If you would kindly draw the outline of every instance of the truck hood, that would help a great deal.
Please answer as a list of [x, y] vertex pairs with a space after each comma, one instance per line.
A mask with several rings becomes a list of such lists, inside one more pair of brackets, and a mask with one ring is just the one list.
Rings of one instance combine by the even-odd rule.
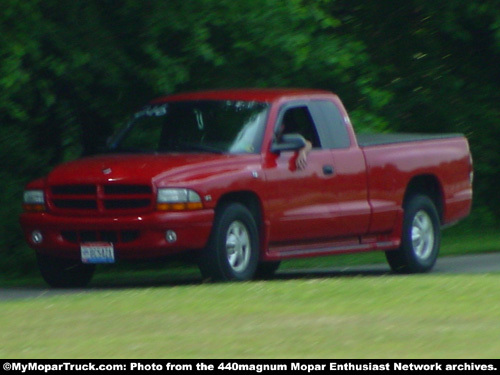
[[49, 185], [76, 184], [123, 183], [136, 183], [149, 184], [153, 182], [160, 184], [164, 181], [170, 183], [184, 183], [189, 181], [202, 179], [211, 176], [215, 173], [226, 173], [237, 168], [243, 164], [247, 165], [252, 158], [256, 160], [260, 155], [236, 155], [202, 154], [115, 154], [113, 155], [102, 155], [84, 158], [63, 164], [55, 168], [49, 175], [47, 181]]

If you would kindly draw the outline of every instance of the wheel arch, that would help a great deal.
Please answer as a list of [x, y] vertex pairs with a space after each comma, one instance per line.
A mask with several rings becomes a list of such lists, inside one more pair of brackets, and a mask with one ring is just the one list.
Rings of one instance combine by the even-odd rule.
[[254, 219], [258, 229], [261, 248], [261, 255], [265, 239], [264, 214], [263, 204], [261, 199], [255, 192], [247, 190], [242, 191], [236, 191], [227, 193], [221, 196], [218, 200], [215, 208], [215, 212], [219, 211], [221, 207], [230, 203], [239, 203], [246, 207], [252, 215]]
[[444, 195], [442, 185], [437, 176], [430, 174], [426, 174], [422, 175], [414, 176], [409, 182], [406, 189], [403, 201], [403, 209], [412, 197], [418, 194], [421, 194], [429, 197], [434, 204], [437, 210], [440, 221], [442, 224], [444, 217]]

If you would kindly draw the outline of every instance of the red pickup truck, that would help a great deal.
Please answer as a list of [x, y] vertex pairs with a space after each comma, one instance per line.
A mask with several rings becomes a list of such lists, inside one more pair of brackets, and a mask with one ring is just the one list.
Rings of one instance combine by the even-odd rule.
[[[87, 157], [58, 166], [49, 175], [28, 184], [24, 193], [24, 211], [20, 219], [28, 244], [35, 249], [41, 274], [49, 285], [56, 287], [83, 286], [90, 282], [96, 264], [129, 259], [145, 259], [185, 253], [197, 261], [203, 276], [213, 280], [247, 280], [258, 276], [271, 275], [284, 259], [370, 251], [385, 251], [388, 262], [395, 272], [425, 272], [432, 269], [439, 251], [441, 227], [449, 225], [467, 216], [471, 207], [473, 167], [467, 140], [459, 134], [383, 134], [356, 136], [347, 113], [338, 97], [327, 91], [296, 89], [240, 89], [177, 94], [155, 100], [139, 111], [108, 142], [108, 150], [100, 155]], [[298, 168], [297, 157], [304, 150], [308, 150], [307, 165]]]

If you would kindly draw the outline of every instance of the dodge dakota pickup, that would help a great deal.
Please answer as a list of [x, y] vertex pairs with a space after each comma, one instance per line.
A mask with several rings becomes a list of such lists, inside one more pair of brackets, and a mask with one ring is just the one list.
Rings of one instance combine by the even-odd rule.
[[[163, 257], [183, 253], [196, 261], [204, 278], [216, 281], [243, 280], [272, 275], [283, 259], [383, 250], [393, 272], [412, 273], [427, 272], [433, 268], [439, 251], [441, 229], [467, 216], [471, 207], [473, 167], [467, 139], [459, 134], [381, 134], [356, 136], [345, 108], [337, 96], [327, 91], [300, 89], [234, 89], [178, 94], [156, 99], [135, 113], [129, 122], [110, 138], [105, 152], [59, 165], [46, 176], [28, 184], [25, 189], [20, 220], [27, 242], [35, 250], [41, 275], [53, 287], [85, 286], [92, 278], [96, 264]], [[305, 166], [296, 160], [305, 149], [307, 153]]]

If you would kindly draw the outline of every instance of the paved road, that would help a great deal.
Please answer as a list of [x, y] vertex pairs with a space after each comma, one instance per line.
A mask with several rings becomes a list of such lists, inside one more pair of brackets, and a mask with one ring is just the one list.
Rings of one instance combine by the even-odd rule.
[[[133, 282], [121, 283], [114, 285], [94, 285], [86, 289], [51, 289], [43, 287], [24, 287], [0, 288], [0, 301], [5, 300], [14, 300], [30, 298], [37, 298], [58, 295], [80, 293], [91, 293], [96, 290], [104, 290], [149, 286], [162, 286], [200, 284], [200, 278], [191, 276], [184, 279], [158, 280], [134, 280]], [[433, 271], [432, 274], [479, 274], [500, 272], [500, 251], [499, 253], [439, 258]], [[389, 266], [385, 264], [379, 264], [375, 265], [366, 265], [362, 266], [299, 270], [279, 270], [274, 279], [312, 278], [315, 277], [337, 277], [358, 275], [363, 276], [377, 276], [390, 274]]]
[[[496, 253], [438, 258], [435, 266], [431, 274], [466, 274], [483, 273], [500, 272], [500, 252]], [[299, 275], [302, 273], [319, 274], [331, 274], [332, 276], [351, 275], [368, 275], [387, 274], [391, 272], [389, 266], [385, 262], [380, 264], [327, 269], [307, 270], [308, 271], [298, 270], [280, 272], [280, 276], [291, 275]]]

